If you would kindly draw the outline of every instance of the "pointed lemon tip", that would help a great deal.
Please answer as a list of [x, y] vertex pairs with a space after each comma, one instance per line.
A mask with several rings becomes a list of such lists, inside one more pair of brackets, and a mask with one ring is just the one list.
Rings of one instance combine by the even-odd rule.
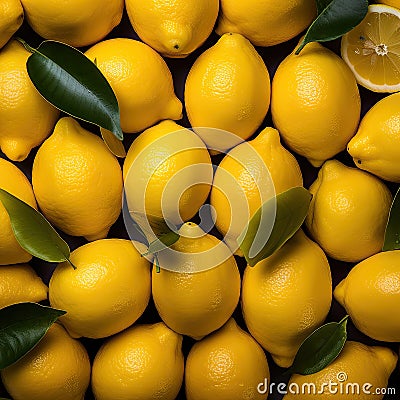
[[334, 293], [333, 293], [336, 300], [345, 308], [346, 285], [347, 287], [346, 279], [343, 280], [343, 281], [339, 283], [339, 285], [335, 288]]
[[12, 140], [8, 140], [10, 141], [3, 141], [1, 145], [1, 149], [6, 156], [11, 160], [15, 162], [21, 162], [25, 160], [28, 156], [32, 148], [32, 147], [25, 143], [22, 143], [18, 141]]
[[295, 356], [295, 351], [294, 354], [290, 356], [288, 355], [281, 355], [271, 354], [272, 357], [274, 361], [279, 367], [284, 368], [289, 368], [292, 366]]
[[183, 336], [169, 328], [165, 323], [162, 322], [154, 324], [152, 328], [157, 335], [159, 339], [160, 343], [164, 343], [171, 344], [176, 347], [181, 347], [183, 339]]
[[390, 376], [396, 367], [398, 360], [398, 355], [394, 353], [395, 352], [390, 349], [385, 347], [373, 347], [373, 351], [384, 366], [386, 371], [387, 371], [387, 376]]
[[178, 120], [182, 119], [183, 115], [183, 107], [181, 102], [176, 96], [172, 96], [174, 97], [169, 101], [165, 110], [165, 114], [162, 118], [174, 120]]
[[278, 130], [275, 129], [271, 127], [266, 128], [260, 132], [258, 136], [249, 143], [256, 144], [270, 144], [275, 146], [279, 146], [280, 144], [280, 136]]
[[102, 231], [98, 233], [89, 235], [85, 235], [84, 238], [88, 241], [90, 242], [98, 240], [107, 238], [108, 232], [109, 232], [109, 228], [107, 228]]

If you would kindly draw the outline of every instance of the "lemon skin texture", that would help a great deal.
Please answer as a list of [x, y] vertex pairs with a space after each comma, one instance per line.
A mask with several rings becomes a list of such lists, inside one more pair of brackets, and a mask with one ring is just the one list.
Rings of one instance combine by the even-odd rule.
[[400, 251], [389, 251], [376, 254], [358, 264], [351, 270], [349, 274], [336, 288], [334, 292], [334, 296], [343, 307], [345, 307], [352, 320], [358, 329], [365, 334], [374, 339], [387, 342], [396, 342], [400, 341], [400, 318], [397, 312], [400, 305], [400, 273], [399, 269]]
[[2, 49], [0, 56], [0, 149], [10, 160], [19, 162], [26, 159], [32, 149], [43, 142], [51, 132], [59, 116], [59, 111], [44, 99], [35, 88], [30, 79], [26, 69], [26, 62], [31, 54], [18, 41], [12, 40]]
[[71, 253], [71, 261], [77, 269], [75, 269], [67, 262], [58, 265], [51, 278], [49, 288], [49, 299], [52, 307], [68, 311], [60, 320], [71, 336], [76, 337], [103, 338], [119, 332], [133, 324], [142, 314], [147, 306], [151, 292], [150, 263], [142, 257], [131, 241], [119, 239], [103, 239], [82, 246]]
[[[152, 294], [158, 312], [165, 324], [178, 333], [198, 339], [218, 329], [230, 318], [238, 303], [240, 294], [240, 277], [238, 268], [235, 260], [225, 245], [212, 235], [206, 234], [195, 223], [185, 223], [179, 231], [180, 239], [171, 248], [178, 253], [170, 262], [176, 261], [175, 270], [169, 270], [163, 269], [165, 256], [159, 252], [159, 264], [162, 272], [157, 273], [154, 266], [152, 277]], [[199, 271], [202, 266], [220, 258], [221, 252], [225, 261], [206, 270]]]
[[235, 253], [240, 255], [242, 251], [238, 248], [237, 239], [245, 228], [248, 221], [260, 207], [264, 203], [275, 195], [294, 187], [303, 185], [302, 174], [298, 163], [294, 156], [281, 145], [279, 133], [276, 129], [268, 127], [263, 130], [255, 139], [236, 146], [223, 158], [216, 171], [211, 192], [210, 203], [216, 211], [216, 227], [224, 236], [224, 240]]
[[[348, 341], [339, 357], [331, 364], [320, 372], [310, 375], [305, 376], [294, 374], [290, 380], [288, 385], [295, 384], [302, 388], [302, 385], [307, 385], [314, 383], [318, 391], [324, 388], [324, 393], [313, 394], [306, 391], [300, 395], [302, 400], [326, 399], [345, 400], [367, 400], [369, 399], [380, 400], [384, 399], [384, 395], [372, 395], [376, 388], [386, 388], [388, 384], [388, 380], [396, 366], [398, 358], [396, 354], [390, 349], [383, 347], [372, 347], [353, 341]], [[351, 387], [348, 388], [348, 393], [346, 393], [346, 385], [351, 383], [358, 384], [360, 388], [360, 394], [354, 394]], [[330, 393], [327, 385], [330, 382], [336, 384], [337, 394]], [[283, 399], [286, 400], [294, 400], [299, 398], [299, 394], [286, 394]], [[370, 390], [371, 394], [363, 393], [362, 387], [367, 383], [374, 386]], [[343, 383], [343, 390], [339, 389]], [[347, 379], [342, 381], [343, 377]]]
[[0, 4], [0, 48], [2, 48], [19, 28], [22, 24], [24, 19], [24, 14], [22, 6], [20, 0], [3, 0]]
[[[1, 158], [0, 159], [0, 188], [10, 193], [34, 208], [37, 209], [36, 201], [33, 192], [31, 184], [23, 173], [14, 165], [10, 162]], [[12, 264], [25, 263], [31, 260], [32, 256], [23, 249], [21, 248], [14, 235], [11, 225], [9, 216], [1, 201], [0, 204], [0, 265], [7, 265]]]
[[244, 318], [247, 326], [252, 335], [272, 356], [275, 362], [281, 367], [290, 367], [301, 344], [312, 332], [322, 325], [326, 318], [330, 309], [332, 297], [332, 282], [330, 269], [328, 261], [322, 249], [312, 241], [300, 230], [279, 250], [253, 267], [247, 267], [243, 278], [241, 299]]
[[2, 266], [0, 268], [0, 309], [10, 305], [22, 302], [38, 302], [47, 299], [48, 288], [37, 275], [30, 265], [26, 264]]
[[53, 133], [40, 148], [35, 157], [32, 173], [32, 181], [35, 195], [41, 210], [46, 218], [57, 227], [66, 233], [73, 236], [83, 236], [90, 241], [105, 238], [111, 226], [117, 219], [121, 211], [122, 203], [122, 172], [118, 162], [101, 139], [97, 136], [83, 129], [73, 118], [63, 117], [57, 124]]
[[277, 2], [273, 0], [252, 0], [244, 2], [238, 2], [234, 0], [221, 0], [221, 11], [216, 32], [221, 35], [228, 32], [239, 33], [244, 36], [257, 46], [270, 46], [285, 42], [293, 38], [302, 32], [305, 28], [309, 26], [316, 15], [316, 9], [315, 2], [311, 0], [298, 0]]
[[240, 34], [224, 34], [214, 46], [204, 52], [195, 62], [190, 71], [185, 84], [185, 104], [188, 117], [192, 126], [208, 145], [224, 150], [224, 143], [220, 143], [216, 137], [210, 142], [197, 128], [205, 127], [221, 129], [234, 134], [243, 139], [249, 138], [261, 124], [268, 111], [270, 102], [270, 81], [269, 74], [264, 62], [250, 42]]
[[161, 2], [154, 0], [126, 0], [126, 7], [130, 21], [135, 31], [142, 40], [164, 56], [174, 58], [180, 58], [185, 57], [202, 45], [212, 32], [218, 15], [219, 7], [219, 0], [169, 0]]
[[52, 326], [37, 346], [21, 359], [11, 366], [1, 371], [1, 377], [5, 387], [14, 400], [84, 400], [85, 391], [89, 385], [91, 368], [89, 358], [85, 348], [79, 341], [71, 338], [61, 325], [56, 323]]
[[318, 43], [307, 44], [298, 56], [292, 53], [280, 64], [274, 76], [272, 87], [271, 109], [274, 124], [290, 149], [308, 159], [313, 166], [318, 167], [326, 160], [331, 158], [346, 148], [348, 142], [356, 132], [360, 117], [361, 102], [357, 84], [353, 74], [344, 61], [338, 56]]
[[317, 180], [311, 185], [310, 190], [313, 196], [306, 220], [306, 226], [314, 240], [318, 243], [328, 255], [335, 259], [350, 262], [358, 262], [380, 251], [383, 247], [386, 226], [392, 201], [392, 196], [389, 190], [382, 181], [370, 174], [355, 168], [348, 167], [335, 160], [329, 160], [320, 169]]
[[121, 129], [126, 133], [136, 133], [152, 126], [161, 120], [170, 119], [177, 120], [182, 118], [182, 104], [175, 95], [171, 73], [167, 65], [161, 56], [149, 46], [141, 42], [125, 38], [117, 38], [100, 42], [86, 51], [85, 55], [96, 64], [111, 86], [117, 98], [120, 110]]
[[187, 359], [185, 372], [186, 398], [190, 400], [216, 399], [221, 400], [265, 400], [268, 396], [258, 393], [257, 386], [267, 378], [269, 382], [269, 367], [265, 354], [257, 342], [246, 332], [240, 329], [232, 317], [222, 328], [195, 344], [190, 351]]
[[[150, 220], [162, 218], [177, 225], [192, 218], [206, 201], [211, 187], [213, 176], [213, 170], [209, 153], [204, 143], [194, 132], [167, 120], [145, 131], [132, 143], [125, 160], [123, 169], [126, 198], [130, 212], [148, 215]], [[183, 193], [178, 193], [181, 188]]]
[[92, 376], [92, 386], [96, 400], [150, 400], [174, 400], [177, 396], [183, 381], [184, 369], [184, 360], [181, 348], [182, 342], [182, 336], [171, 330], [163, 322], [152, 325], [139, 325], [132, 327], [108, 340], [100, 349], [94, 360]]
[[400, 103], [400, 94], [393, 94], [376, 103], [366, 114], [362, 120], [356, 134], [349, 143], [347, 148], [357, 167], [363, 170], [370, 172], [383, 179], [394, 182], [400, 182], [400, 167], [398, 162], [400, 155], [400, 115], [399, 111]]
[[56, 0], [22, 0], [21, 2], [25, 11], [25, 17], [29, 24], [35, 32], [44, 38], [63, 42], [75, 47], [80, 47], [89, 45], [97, 42], [104, 38], [115, 27], [120, 23], [122, 16], [124, 5], [124, 0], [68, 0], [68, 3]]

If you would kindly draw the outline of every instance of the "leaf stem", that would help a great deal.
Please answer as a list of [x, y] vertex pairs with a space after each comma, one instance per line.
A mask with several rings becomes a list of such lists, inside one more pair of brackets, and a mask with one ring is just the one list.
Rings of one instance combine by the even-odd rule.
[[66, 261], [71, 265], [74, 270], [77, 270], [77, 268], [72, 262], [70, 259], [71, 258], [66, 258]]
[[35, 53], [36, 51], [36, 49], [32, 47], [25, 41], [21, 38], [20, 37], [16, 37], [16, 40], [20, 42], [25, 48], [25, 49], [31, 53]]

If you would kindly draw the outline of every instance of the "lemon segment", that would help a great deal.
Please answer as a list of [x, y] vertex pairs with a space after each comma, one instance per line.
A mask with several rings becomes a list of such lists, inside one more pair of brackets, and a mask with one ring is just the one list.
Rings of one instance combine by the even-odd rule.
[[352, 70], [359, 84], [375, 92], [395, 92], [400, 90], [400, 41], [399, 37], [400, 29], [400, 10], [386, 5], [371, 5], [365, 18], [359, 25], [343, 37], [342, 41], [341, 52], [343, 58]]

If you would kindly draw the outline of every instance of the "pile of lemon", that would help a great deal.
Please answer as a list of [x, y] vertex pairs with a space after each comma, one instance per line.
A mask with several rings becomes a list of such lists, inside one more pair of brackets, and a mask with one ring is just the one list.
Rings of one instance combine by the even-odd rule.
[[[0, 186], [41, 212], [53, 225], [66, 234], [88, 240], [70, 254], [74, 269], [67, 263], [58, 264], [47, 287], [29, 263], [32, 258], [15, 240], [6, 210], [0, 204], [0, 308], [25, 301], [38, 302], [49, 299], [50, 306], [67, 311], [33, 350], [15, 364], [1, 371], [2, 383], [13, 400], [83, 400], [90, 384], [96, 400], [174, 400], [185, 391], [187, 400], [236, 400], [265, 399], [269, 396], [258, 389], [270, 377], [269, 362], [288, 369], [304, 339], [327, 320], [333, 297], [344, 307], [359, 331], [383, 344], [372, 346], [349, 340], [338, 358], [323, 370], [310, 376], [292, 375], [290, 384], [340, 382], [340, 373], [345, 373], [348, 381], [384, 389], [399, 360], [392, 347], [400, 341], [400, 251], [382, 252], [385, 230], [393, 198], [391, 182], [400, 183], [400, 94], [392, 94], [371, 105], [361, 120], [361, 92], [400, 92], [400, 0], [385, 0], [370, 6], [365, 20], [341, 39], [341, 57], [320, 43], [310, 43], [296, 56], [297, 37], [309, 26], [317, 15], [315, 0], [272, 1], [194, 0], [1, 0], [0, 5], [0, 143]], [[70, 116], [64, 116], [38, 94], [25, 69], [29, 53], [13, 36], [25, 20], [37, 35], [81, 48], [105, 76], [114, 91], [120, 107], [121, 126], [130, 144], [126, 159], [118, 161], [98, 135], [89, 132]], [[242, 229], [266, 199], [302, 184], [304, 171], [319, 171], [309, 189], [313, 196], [305, 225], [282, 248], [255, 266], [244, 268], [237, 242]], [[179, 226], [179, 240], [171, 246], [177, 257], [167, 260], [171, 268], [163, 268], [162, 251], [158, 259], [161, 269], [158, 273], [143, 244], [108, 233], [121, 214], [124, 187], [130, 208], [142, 202], [146, 215], [155, 221], [165, 217]], [[186, 80], [183, 100], [176, 97], [172, 75], [165, 58], [185, 58], [194, 52], [192, 65]], [[269, 71], [256, 46], [272, 46], [291, 41], [285, 45], [293, 50], [278, 66], [271, 83]], [[208, 199], [213, 209], [219, 239], [191, 221]], [[120, 24], [124, 9], [139, 40], [128, 38], [104, 39]], [[333, 395], [326, 390], [317, 399], [383, 399], [383, 394]], [[102, 339], [92, 360], [79, 338]], [[150, 324], [136, 323], [148, 307], [151, 297], [155, 306]], [[316, 399], [314, 394], [286, 394], [284, 399]], [[337, 270], [333, 276], [348, 276], [333, 288], [330, 264]], [[175, 123], [186, 115], [193, 130]], [[202, 172], [190, 172], [193, 165], [203, 165]], [[30, 167], [28, 179], [18, 166]], [[192, 344], [189, 351], [182, 352], [182, 343]], [[218, 36], [203, 45], [215, 29]], [[264, 126], [270, 115], [274, 127]], [[274, 58], [273, 46], [266, 56]], [[223, 159], [213, 168], [215, 157]]]

